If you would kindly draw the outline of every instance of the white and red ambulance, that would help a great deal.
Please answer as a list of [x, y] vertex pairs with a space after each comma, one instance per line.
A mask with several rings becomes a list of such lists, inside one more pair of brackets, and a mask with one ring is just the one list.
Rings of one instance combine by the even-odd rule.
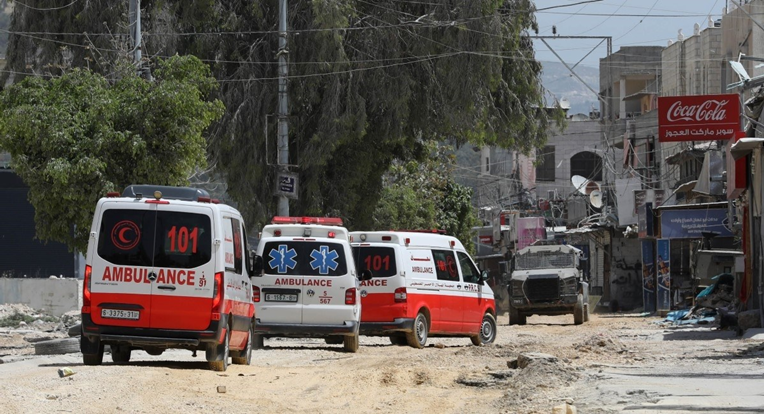
[[255, 276], [251, 278], [253, 286], [253, 298], [256, 307], [254, 328], [256, 336], [255, 347], [263, 347], [263, 338], [278, 337], [322, 337], [330, 344], [343, 344], [346, 351], [356, 352], [358, 348], [358, 333], [361, 308], [359, 293], [359, 282], [350, 247], [348, 232], [339, 218], [314, 217], [274, 217], [271, 224], [263, 228], [256, 255], [257, 270]]
[[469, 336], [473, 344], [478, 345], [492, 343], [496, 336], [496, 310], [493, 292], [486, 282], [489, 273], [480, 271], [457, 238], [435, 232], [358, 231], [351, 233], [352, 248], [358, 271], [371, 271], [372, 279], [361, 281], [362, 314], [360, 331], [362, 335], [389, 336], [392, 343], [398, 345], [409, 345], [416, 348], [424, 347], [429, 336]]
[[85, 365], [98, 365], [102, 363], [105, 345], [109, 345], [113, 362], [124, 363], [130, 361], [131, 351], [139, 349], [156, 356], [169, 348], [204, 350], [211, 369], [225, 372], [230, 357], [235, 364], [249, 364], [252, 350], [252, 321], [254, 313], [250, 280], [251, 264], [243, 219], [236, 209], [211, 199], [205, 191], [193, 188], [143, 185], [131, 185], [122, 194], [112, 193], [98, 201], [90, 234], [84, 275], [81, 348]]

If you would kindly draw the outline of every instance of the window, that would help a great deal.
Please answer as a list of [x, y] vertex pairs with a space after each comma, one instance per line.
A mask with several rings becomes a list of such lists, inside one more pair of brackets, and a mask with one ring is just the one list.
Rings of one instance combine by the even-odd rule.
[[394, 276], [397, 272], [395, 254], [394, 249], [389, 247], [373, 247], [353, 247], [353, 252], [355, 259], [358, 274], [365, 270], [370, 270], [373, 277], [387, 277]]
[[546, 146], [542, 149], [537, 149], [537, 160], [536, 175], [537, 181], [555, 181], [555, 146]]
[[133, 210], [114, 209], [105, 211], [102, 218], [98, 244], [98, 255], [112, 264], [132, 266], [147, 266], [181, 268], [191, 268], [201, 266], [211, 260], [211, 231], [210, 218], [206, 215], [165, 211]]
[[457, 268], [457, 264], [453, 252], [442, 250], [432, 250], [433, 258], [436, 265], [436, 274], [438, 280], [459, 281], [459, 274]]
[[571, 176], [578, 175], [594, 181], [602, 181], [602, 159], [596, 154], [585, 150], [584, 152], [580, 152], [571, 157], [570, 163], [571, 167]]
[[269, 242], [265, 244], [263, 251], [264, 273], [271, 275], [300, 276], [340, 276], [348, 273], [345, 252], [342, 244], [322, 242], [285, 240], [276, 242]]
[[468, 255], [462, 252], [457, 252], [463, 277], [463, 281], [466, 283], [479, 283], [480, 279], [480, 273]]

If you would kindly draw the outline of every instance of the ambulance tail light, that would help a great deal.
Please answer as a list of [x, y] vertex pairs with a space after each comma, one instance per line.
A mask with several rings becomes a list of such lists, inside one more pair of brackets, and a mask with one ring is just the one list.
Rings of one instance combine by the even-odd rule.
[[107, 193], [106, 197], [111, 198], [121, 197], [119, 196], [122, 195], [118, 192], [107, 192]]
[[253, 285], [252, 288], [252, 298], [253, 302], [260, 302], [260, 288], [257, 286]]
[[331, 231], [329, 232], [328, 233], [328, 238], [334, 238], [336, 237], [336, 233]]
[[348, 305], [355, 305], [356, 303], [356, 288], [350, 288], [345, 291], [345, 304]]
[[215, 274], [214, 287], [212, 305], [212, 320], [221, 320], [221, 314], [222, 306], [224, 302], [224, 272], [219, 272]]
[[390, 236], [382, 236], [382, 241], [391, 241], [392, 239], [392, 237]]
[[405, 287], [401, 287], [394, 290], [394, 301], [397, 303], [402, 303], [407, 301], [407, 292]]
[[90, 265], [86, 265], [85, 268], [83, 284], [83, 305], [81, 309], [81, 313], [85, 314], [89, 314], [91, 311], [91, 286], [92, 268]]

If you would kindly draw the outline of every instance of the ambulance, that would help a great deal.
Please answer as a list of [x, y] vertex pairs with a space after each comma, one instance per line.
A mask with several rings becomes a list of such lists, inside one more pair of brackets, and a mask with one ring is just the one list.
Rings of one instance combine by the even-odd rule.
[[350, 248], [348, 232], [339, 218], [316, 217], [278, 217], [272, 218], [272, 223], [263, 228], [256, 253], [256, 274], [252, 279], [256, 318], [254, 326], [257, 348], [263, 347], [265, 338], [279, 337], [322, 338], [329, 344], [343, 344], [345, 351], [356, 352], [358, 348], [361, 307], [359, 292], [359, 281]]
[[353, 253], [358, 271], [371, 273], [371, 279], [360, 282], [362, 310], [360, 331], [362, 335], [388, 336], [394, 345], [408, 345], [415, 348], [425, 347], [428, 338], [438, 336], [469, 337], [475, 346], [493, 343], [496, 336], [496, 310], [493, 292], [487, 283], [488, 271], [480, 272], [475, 264], [458, 239], [438, 232], [404, 232], [388, 231], [368, 232], [359, 231], [351, 233]]
[[249, 364], [251, 359], [254, 306], [249, 275], [251, 271], [244, 221], [237, 210], [210, 198], [207, 192], [195, 188], [142, 185], [131, 185], [121, 194], [113, 192], [98, 201], [90, 233], [84, 274], [81, 348], [84, 365], [101, 365], [105, 345], [109, 345], [112, 361], [116, 363], [128, 363], [133, 350], [142, 350], [151, 355], [159, 355], [170, 348], [204, 351], [211, 370], [226, 371], [230, 359], [235, 364]]

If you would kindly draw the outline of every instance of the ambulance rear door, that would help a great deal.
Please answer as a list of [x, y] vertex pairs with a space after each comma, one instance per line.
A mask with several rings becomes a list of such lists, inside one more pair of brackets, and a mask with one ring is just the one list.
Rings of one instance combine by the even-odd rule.
[[220, 243], [214, 243], [215, 225], [212, 208], [204, 204], [175, 204], [172, 200], [167, 204], [157, 204], [154, 261], [152, 271], [155, 275], [152, 284], [152, 297], [151, 328], [160, 329], [200, 330], [208, 327], [211, 322], [213, 294], [215, 288], [216, 250], [220, 248]]

